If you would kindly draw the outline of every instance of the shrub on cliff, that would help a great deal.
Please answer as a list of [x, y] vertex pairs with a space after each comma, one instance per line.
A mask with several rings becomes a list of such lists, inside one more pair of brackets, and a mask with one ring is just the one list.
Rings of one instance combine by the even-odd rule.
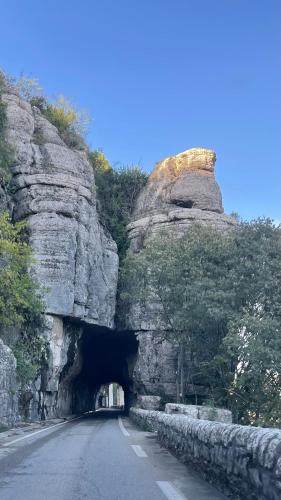
[[0, 90], [1, 88], [1, 82], [13, 86], [21, 97], [32, 105], [38, 107], [43, 115], [54, 125], [57, 127], [59, 133], [68, 146], [78, 149], [85, 149], [87, 148], [84, 140], [90, 120], [89, 116], [86, 111], [76, 108], [67, 98], [62, 95], [58, 96], [54, 102], [50, 102], [44, 94], [43, 90], [36, 79], [23, 75], [17, 78], [6, 74], [0, 70]]
[[31, 105], [38, 107], [43, 115], [55, 126], [56, 126], [60, 135], [64, 141], [69, 147], [77, 149], [87, 149], [85, 141], [85, 137], [90, 119], [87, 113], [83, 110], [79, 110], [67, 99], [62, 94], [51, 104], [43, 95], [31, 97], [30, 101]]
[[[281, 298], [280, 293], [281, 271], [281, 228], [274, 226], [270, 220], [259, 219], [250, 223], [241, 222], [231, 233], [223, 234], [213, 229], [195, 225], [185, 236], [173, 240], [165, 234], [154, 237], [139, 254], [128, 254], [122, 267], [120, 293], [123, 315], [137, 302], [141, 305], [156, 304], [155, 310], [167, 327], [162, 336], [179, 347], [178, 392], [184, 394], [184, 384], [193, 382], [193, 377], [203, 377], [210, 387], [210, 394], [216, 404], [231, 408], [237, 422], [265, 425], [281, 425], [281, 329]], [[191, 373], [185, 371], [183, 360], [185, 351], [189, 353]]]
[[8, 213], [2, 213], [0, 216], [0, 324], [2, 327], [11, 326], [22, 326], [30, 316], [39, 314], [42, 309], [42, 305], [38, 293], [38, 287], [29, 274], [28, 269], [32, 261], [32, 251], [30, 246], [26, 241], [25, 235], [26, 223], [22, 222], [12, 223]]
[[93, 151], [88, 154], [95, 173], [95, 181], [97, 192], [97, 206], [101, 221], [111, 234], [117, 244], [120, 258], [124, 258], [128, 245], [126, 228], [132, 214], [137, 196], [146, 183], [148, 178], [147, 174], [142, 171], [139, 166], [135, 166], [113, 169], [103, 153], [99, 151]]
[[[0, 335], [5, 333], [5, 339], [12, 349], [16, 357], [18, 378], [22, 387], [37, 374], [40, 367], [42, 356], [47, 356], [47, 344], [39, 335], [39, 331], [42, 326], [42, 314], [43, 306], [39, 294], [39, 288], [28, 273], [28, 269], [32, 262], [32, 253], [30, 245], [26, 241], [25, 233], [27, 225], [23, 222], [12, 223], [8, 213], [1, 213], [0, 218]], [[17, 330], [16, 337], [7, 338], [7, 332]]]

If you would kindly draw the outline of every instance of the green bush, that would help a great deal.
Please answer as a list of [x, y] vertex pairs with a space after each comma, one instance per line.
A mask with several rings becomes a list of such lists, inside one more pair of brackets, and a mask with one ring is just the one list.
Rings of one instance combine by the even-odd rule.
[[[208, 386], [210, 395], [216, 406], [227, 407], [233, 411], [234, 421], [245, 424], [281, 427], [281, 297], [280, 293], [281, 271], [281, 226], [277, 227], [268, 219], [259, 219], [251, 222], [240, 222], [230, 231], [223, 233], [212, 228], [193, 225], [184, 236], [174, 239], [167, 233], [161, 233], [148, 240], [144, 249], [136, 254], [129, 252], [121, 267], [119, 317], [126, 329], [126, 318], [132, 306], [137, 305], [147, 307], [147, 304], [156, 303], [156, 315], [168, 326], [161, 336], [178, 347], [178, 393], [184, 395], [187, 384], [199, 383]], [[181, 354], [182, 350], [189, 355], [188, 370]]]
[[87, 149], [84, 138], [86, 134], [88, 125], [90, 120], [88, 114], [82, 110], [76, 109], [73, 104], [61, 95], [57, 99], [53, 104], [49, 103], [45, 100], [39, 99], [33, 100], [33, 103], [38, 106], [42, 113], [52, 124], [56, 126], [62, 138], [68, 146], [77, 149]]
[[148, 176], [137, 166], [126, 167], [117, 169], [113, 169], [103, 153], [99, 151], [93, 151], [88, 154], [95, 173], [95, 181], [97, 192], [97, 206], [101, 221], [108, 230], [117, 244], [120, 258], [122, 260], [126, 253], [128, 246], [127, 234], [126, 227], [130, 220], [135, 204], [137, 196], [146, 183]]
[[0, 332], [6, 330], [5, 337], [10, 328], [16, 328], [19, 332], [17, 336], [8, 343], [12, 349], [17, 360], [17, 371], [18, 379], [22, 387], [29, 381], [35, 378], [41, 366], [42, 358], [47, 356], [47, 343], [39, 336], [43, 325], [43, 304], [40, 297], [40, 289], [32, 279], [28, 271], [32, 261], [32, 253], [30, 245], [27, 243], [26, 226], [25, 222], [12, 223], [8, 213], [1, 213], [0, 218]]
[[61, 133], [65, 132], [68, 128], [74, 124], [76, 119], [76, 114], [74, 110], [67, 110], [62, 107], [50, 104], [48, 104], [44, 113], [45, 117], [54, 125], [58, 128], [59, 132]]
[[26, 223], [22, 222], [12, 223], [9, 215], [7, 212], [0, 214], [0, 327], [5, 327], [14, 326], [21, 327], [30, 319], [30, 315], [38, 315], [42, 309], [42, 304], [39, 295], [39, 289], [36, 283], [32, 279], [28, 271], [32, 261], [32, 251], [30, 246], [26, 241]]
[[34, 331], [34, 324], [30, 323], [28, 330], [22, 331], [17, 341], [12, 349], [17, 361], [17, 374], [18, 380], [22, 388], [32, 380], [34, 380], [39, 374], [43, 361], [48, 357], [48, 344], [43, 338], [39, 336], [39, 332]]

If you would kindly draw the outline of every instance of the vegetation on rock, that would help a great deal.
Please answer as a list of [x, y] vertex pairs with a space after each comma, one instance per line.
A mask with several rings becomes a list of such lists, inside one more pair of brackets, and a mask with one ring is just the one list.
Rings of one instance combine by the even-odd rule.
[[[280, 295], [281, 267], [281, 229], [266, 219], [259, 219], [250, 223], [240, 222], [234, 230], [224, 233], [195, 224], [184, 236], [173, 238], [164, 233], [154, 236], [139, 254], [128, 253], [122, 266], [120, 291], [121, 313], [125, 316], [137, 301], [140, 306], [150, 303], [159, 304], [155, 309], [166, 326], [162, 336], [179, 347], [178, 392], [184, 394], [184, 385], [202, 379], [209, 384], [210, 396], [217, 405], [228, 407], [232, 410], [236, 421], [265, 426], [280, 426], [281, 402], [281, 299]], [[190, 373], [185, 373], [183, 360], [185, 353], [190, 353]]]
[[34, 323], [30, 323], [25, 330], [22, 331], [16, 342], [12, 347], [12, 349], [17, 361], [17, 376], [21, 389], [23, 389], [38, 376], [42, 367], [42, 362], [48, 358], [48, 344], [39, 334], [39, 325], [37, 326], [38, 332], [34, 329]]
[[140, 191], [146, 183], [148, 178], [147, 174], [143, 172], [139, 166], [124, 167], [117, 169], [113, 169], [110, 165], [104, 154], [100, 151], [93, 151], [88, 154], [95, 173], [95, 181], [97, 192], [97, 206], [101, 221], [108, 230], [117, 244], [120, 260], [124, 258], [128, 247], [128, 243], [126, 227], [130, 220], [137, 197]]
[[86, 112], [78, 109], [68, 100], [61, 94], [52, 104], [42, 95], [33, 97], [30, 100], [31, 105], [38, 107], [43, 115], [55, 126], [56, 126], [60, 135], [64, 141], [69, 147], [77, 149], [87, 149], [87, 147], [84, 139], [87, 131], [87, 127], [90, 120]]
[[38, 293], [38, 287], [27, 271], [32, 261], [32, 251], [30, 245], [27, 243], [25, 235], [26, 223], [22, 222], [12, 223], [8, 213], [2, 213], [0, 216], [0, 324], [3, 326], [22, 326], [30, 316], [39, 313], [42, 309], [42, 305]]
[[26, 233], [26, 223], [22, 222], [12, 223], [8, 213], [2, 213], [0, 216], [0, 333], [16, 329], [18, 333], [9, 343], [18, 361], [17, 366], [19, 379], [22, 384], [32, 378], [34, 374], [38, 369], [41, 361], [42, 351], [46, 349], [45, 342], [39, 338], [38, 332], [42, 324], [42, 315], [43, 305], [40, 298], [39, 288], [30, 275], [28, 269], [32, 263], [32, 251], [30, 246], [27, 242]]

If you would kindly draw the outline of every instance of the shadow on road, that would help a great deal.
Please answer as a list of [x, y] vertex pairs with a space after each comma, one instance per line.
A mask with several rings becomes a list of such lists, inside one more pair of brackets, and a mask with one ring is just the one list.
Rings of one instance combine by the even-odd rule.
[[86, 420], [97, 419], [101, 420], [118, 419], [119, 416], [124, 416], [125, 414], [124, 410], [117, 409], [113, 408], [103, 408], [95, 411], [91, 411], [85, 414], [84, 414], [82, 418]]

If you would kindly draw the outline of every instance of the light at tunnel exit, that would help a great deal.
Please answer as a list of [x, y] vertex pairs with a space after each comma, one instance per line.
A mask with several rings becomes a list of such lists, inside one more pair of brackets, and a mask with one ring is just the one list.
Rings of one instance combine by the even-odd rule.
[[124, 395], [124, 391], [121, 385], [117, 383], [111, 383], [109, 384], [105, 384], [101, 386], [96, 398], [96, 409], [101, 408], [115, 408], [124, 409], [125, 400]]

